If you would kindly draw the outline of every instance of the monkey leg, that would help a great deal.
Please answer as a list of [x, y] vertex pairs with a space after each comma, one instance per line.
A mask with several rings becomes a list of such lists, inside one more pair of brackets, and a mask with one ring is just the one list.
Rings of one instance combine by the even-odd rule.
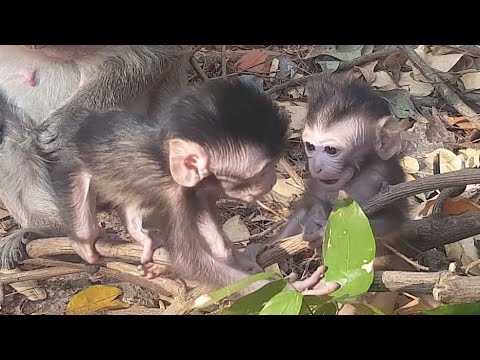
[[0, 197], [12, 217], [22, 228], [0, 239], [0, 264], [8, 269], [13, 268], [19, 263], [25, 260], [27, 256], [25, 245], [32, 240], [58, 236], [63, 236], [67, 235], [61, 228], [61, 220], [55, 193], [52, 186], [52, 182], [44, 161], [37, 155], [35, 145], [30, 138], [26, 137], [22, 132], [25, 126], [28, 130], [28, 119], [12, 113], [12, 119], [7, 121], [2, 128], [3, 141], [0, 145]]
[[157, 242], [153, 240], [149, 233], [149, 231], [143, 228], [143, 213], [135, 207], [127, 206], [122, 209], [121, 214], [122, 221], [125, 227], [134, 240], [143, 245], [143, 249], [141, 257], [141, 265], [138, 267], [142, 275], [150, 279], [157, 277], [165, 273], [166, 267], [152, 262], [153, 253], [157, 246], [156, 247]]
[[66, 206], [67, 223], [71, 223], [73, 231], [72, 242], [72, 248], [82, 259], [91, 264], [95, 263], [99, 260], [100, 255], [95, 248], [95, 243], [99, 236], [105, 233], [96, 221], [96, 194], [90, 189], [91, 175], [82, 169], [80, 171], [72, 172], [68, 178], [67, 183], [69, 190], [69, 194], [66, 198], [67, 201]]
[[282, 231], [278, 237], [278, 239], [282, 239], [296, 235], [302, 233], [302, 224], [305, 218], [307, 213], [305, 209], [301, 208], [299, 210], [295, 211]]

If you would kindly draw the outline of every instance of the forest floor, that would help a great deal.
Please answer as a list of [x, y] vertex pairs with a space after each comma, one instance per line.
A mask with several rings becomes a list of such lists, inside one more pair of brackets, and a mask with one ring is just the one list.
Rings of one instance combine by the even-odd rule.
[[[278, 181], [271, 193], [263, 200], [253, 205], [245, 205], [223, 199], [218, 204], [224, 230], [239, 247], [255, 242], [267, 243], [275, 237], [289, 215], [292, 206], [302, 193], [302, 179], [307, 178], [306, 160], [300, 135], [306, 112], [305, 80], [311, 75], [326, 71], [347, 73], [368, 83], [388, 102], [402, 129], [405, 143], [402, 164], [409, 180], [434, 174], [434, 158], [440, 159], [439, 169], [441, 173], [480, 165], [480, 145], [476, 142], [480, 135], [476, 121], [470, 114], [480, 113], [480, 46], [420, 46], [415, 49], [430, 73], [426, 74], [411, 62], [404, 52], [395, 47], [374, 45], [228, 46], [198, 46], [191, 62], [190, 83], [223, 77], [239, 76], [271, 95], [289, 113], [291, 118], [289, 144], [286, 161], [277, 167]], [[32, 283], [2, 286], [4, 292], [0, 294], [0, 314], [65, 314], [68, 306], [73, 307], [79, 293], [95, 285], [109, 285], [100, 289], [98, 295], [115, 293], [120, 301], [110, 308], [100, 306], [89, 314], [161, 314], [169, 306], [170, 298], [132, 282], [116, 280], [108, 276], [78, 272], [38, 281], [39, 287], [45, 290], [47, 296], [29, 287]], [[460, 197], [447, 201], [442, 210], [443, 216], [480, 212], [478, 185], [469, 185]], [[478, 259], [478, 241], [472, 237], [446, 246], [442, 249], [448, 258], [462, 265], [466, 265]], [[310, 250], [278, 262], [278, 269], [285, 275], [293, 271], [302, 276], [308, 276], [320, 263]], [[395, 308], [398, 314], [412, 313], [435, 305], [431, 299], [404, 294], [397, 302]], [[433, 191], [415, 196], [411, 201], [410, 218], [418, 219], [430, 214], [432, 204], [439, 192]], [[102, 227], [130, 241], [114, 212], [101, 213]], [[0, 209], [0, 234], [6, 234], [17, 227], [6, 209]], [[456, 96], [445, 96], [442, 85], [447, 87]], [[21, 270], [36, 268], [31, 265], [22, 265]], [[470, 271], [480, 276], [480, 267]]]

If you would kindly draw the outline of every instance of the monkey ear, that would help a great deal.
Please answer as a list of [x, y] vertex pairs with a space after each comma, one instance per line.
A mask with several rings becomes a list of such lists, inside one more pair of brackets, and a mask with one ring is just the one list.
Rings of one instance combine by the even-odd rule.
[[388, 160], [396, 154], [400, 152], [402, 144], [398, 122], [396, 119], [390, 116], [382, 117], [377, 124], [376, 135], [376, 140], [375, 149], [377, 153], [382, 160]]
[[203, 178], [207, 177], [210, 173], [208, 169], [209, 162], [209, 158], [208, 154], [203, 147], [196, 143], [191, 141], [179, 139], [173, 139], [168, 141], [170, 171], [173, 178], [177, 183], [185, 187], [192, 187], [198, 184]]

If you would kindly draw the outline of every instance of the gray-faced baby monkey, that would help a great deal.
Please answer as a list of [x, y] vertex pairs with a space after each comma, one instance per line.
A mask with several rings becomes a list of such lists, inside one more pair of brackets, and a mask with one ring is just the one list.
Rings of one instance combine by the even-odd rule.
[[[62, 216], [75, 250], [86, 262], [95, 263], [99, 257], [94, 245], [101, 232], [96, 220], [96, 204], [108, 204], [119, 210], [123, 223], [131, 236], [144, 246], [141, 261], [147, 275], [156, 276], [161, 272], [151, 264], [152, 255], [157, 243], [143, 225], [145, 221], [162, 225], [161, 232], [173, 263], [169, 270], [177, 275], [210, 284], [223, 286], [247, 276], [247, 271], [258, 270], [258, 266], [231, 249], [225, 240], [216, 218], [215, 201], [220, 195], [249, 202], [267, 194], [276, 182], [275, 165], [285, 147], [288, 121], [271, 100], [252, 87], [241, 82], [217, 80], [186, 89], [172, 100], [158, 119], [150, 119], [124, 112], [87, 113], [83, 121], [72, 123], [69, 140], [55, 155], [56, 160], [51, 173]], [[154, 212], [157, 219], [149, 219]]]
[[[397, 184], [404, 181], [404, 174], [398, 160], [401, 144], [398, 120], [392, 117], [387, 103], [374, 92], [366, 83], [341, 76], [321, 75], [306, 86], [309, 98], [306, 123], [302, 136], [308, 161], [310, 176], [307, 182], [305, 194], [287, 225], [279, 237], [283, 238], [301, 233], [312, 248], [321, 248], [326, 223], [339, 191], [344, 190], [362, 206], [382, 189], [385, 184]], [[378, 244], [388, 240], [391, 234], [395, 234], [405, 219], [406, 200], [401, 200], [368, 217]], [[378, 258], [382, 256], [383, 250], [377, 247]]]

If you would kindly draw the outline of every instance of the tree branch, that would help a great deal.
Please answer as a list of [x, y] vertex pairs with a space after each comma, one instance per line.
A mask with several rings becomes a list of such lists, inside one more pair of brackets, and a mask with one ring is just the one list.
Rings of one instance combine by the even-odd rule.
[[441, 94], [445, 101], [458, 111], [462, 115], [466, 117], [480, 130], [480, 118], [478, 114], [463, 102], [461, 98], [450, 88], [434, 70], [430, 68], [426, 62], [414, 51], [412, 47], [405, 45], [400, 45], [400, 47], [408, 58], [422, 74], [429, 83]]

